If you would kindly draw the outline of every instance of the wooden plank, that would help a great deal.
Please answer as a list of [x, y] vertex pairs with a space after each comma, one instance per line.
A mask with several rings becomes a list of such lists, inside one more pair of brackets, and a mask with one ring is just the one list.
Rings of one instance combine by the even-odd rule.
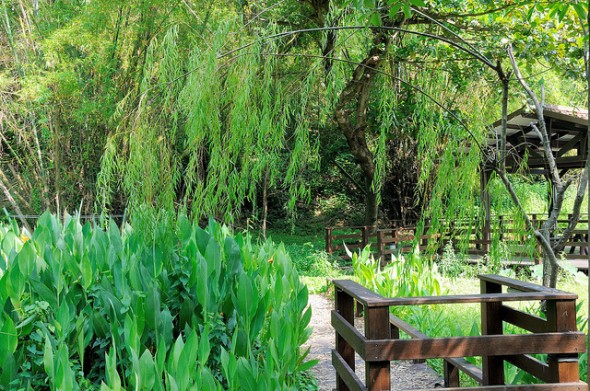
[[429, 296], [401, 298], [383, 298], [383, 300], [379, 303], [383, 305], [396, 306], [422, 305], [435, 304], [455, 304], [478, 303], [498, 303], [503, 302], [526, 301], [553, 300], [558, 300], [571, 297], [572, 294], [552, 293], [528, 292], [516, 292], [514, 293], [482, 294], [450, 295], [448, 296]]
[[[335, 309], [331, 314], [337, 314], [341, 322], [345, 324], [352, 323], [354, 322], [354, 300], [350, 295], [343, 291], [336, 289], [335, 292]], [[355, 364], [355, 352], [354, 347], [345, 336], [337, 332], [335, 339], [335, 345], [338, 353], [347, 364], [354, 372]], [[341, 377], [337, 375], [336, 378], [336, 384], [339, 391], [350, 391]]]
[[[458, 368], [464, 372], [473, 379], [481, 384], [482, 373], [480, 368], [470, 363], [463, 358], [445, 358], [445, 362], [449, 363]], [[390, 315], [390, 323], [396, 327], [403, 331], [411, 337], [417, 339], [421, 338], [424, 339], [428, 338], [428, 336], [401, 319], [393, 315]]]
[[[574, 260], [582, 258], [587, 258], [587, 255], [583, 254], [584, 255], [578, 254], [564, 254], [566, 259], [570, 260]], [[577, 267], [580, 269], [587, 269], [587, 265], [584, 267]]]
[[530, 331], [534, 333], [541, 333], [550, 331], [546, 320], [540, 317], [530, 314], [524, 312], [507, 306], [502, 306], [500, 310], [500, 316], [502, 320], [512, 324], [523, 329]]
[[355, 327], [337, 312], [334, 309], [331, 313], [331, 323], [335, 330], [337, 334], [341, 336], [352, 348], [355, 351], [362, 357], [364, 355], [366, 339]]
[[[483, 375], [482, 382], [483, 385], [500, 385], [504, 384], [504, 372], [503, 359], [490, 353], [490, 349], [486, 349], [482, 354], [482, 371]], [[502, 306], [501, 302], [490, 303], [481, 303], [481, 320], [482, 334], [486, 337], [493, 335], [499, 335], [503, 334], [503, 325], [500, 316], [500, 310]], [[481, 279], [480, 282], [482, 294], [497, 294], [502, 292], [502, 285], [494, 282]], [[464, 356], [472, 356], [465, 354]]]
[[565, 241], [564, 246], [571, 246], [575, 247], [588, 246], [588, 242], [586, 241], [577, 241], [573, 242], [569, 241], [571, 242], [566, 242]]
[[336, 350], [332, 350], [332, 363], [338, 375], [346, 385], [350, 391], [368, 391], [366, 387], [358, 377], [352, 368], [350, 368], [344, 359], [340, 355]]
[[585, 334], [581, 332], [570, 332], [566, 333], [551, 333], [477, 336], [473, 337], [458, 337], [400, 340], [366, 340], [364, 352], [361, 356], [365, 361], [385, 361], [455, 357], [488, 356], [498, 356], [539, 353], [558, 354], [582, 354], [585, 350]]
[[483, 376], [481, 368], [471, 363], [464, 358], [449, 358], [444, 360], [447, 361], [459, 369], [474, 380], [480, 384], [481, 384], [483, 380]]
[[[587, 383], [579, 382], [577, 383], [547, 384], [519, 385], [500, 385], [494, 386], [472, 387], [463, 387], [457, 388], [458, 387], [444, 388], [445, 391], [588, 391]], [[415, 391], [437, 391], [441, 388], [437, 388], [433, 389], [426, 389], [412, 390]]]
[[481, 280], [487, 281], [510, 287], [523, 292], [543, 292], [560, 294], [564, 294], [563, 300], [574, 299], [578, 299], [577, 295], [570, 293], [564, 292], [557, 289], [545, 287], [537, 284], [522, 281], [502, 276], [489, 274], [479, 275], [477, 277]]
[[460, 385], [459, 370], [457, 366], [447, 360], [445, 360], [443, 364], [444, 384], [447, 387], [459, 387]]
[[332, 235], [332, 239], [334, 242], [334, 240], [353, 239], [358, 239], [359, 241], [362, 240], [362, 233], [357, 233], [359, 234], [348, 234], [336, 235]]
[[509, 356], [505, 357], [505, 360], [534, 376], [544, 382], [551, 382], [551, 376], [549, 370], [549, 365], [529, 355], [516, 355], [514, 356]]
[[[548, 301], [546, 306], [547, 308], [547, 321], [554, 331], [572, 331], [577, 330], [576, 315], [576, 308], [574, 299], [566, 301]], [[579, 380], [578, 359], [578, 355], [558, 354], [560, 352], [556, 352], [548, 356], [547, 361], [549, 365], [552, 382], [570, 382]]]
[[401, 319], [391, 314], [390, 313], [389, 320], [390, 323], [406, 333], [412, 338], [418, 338], [425, 339], [430, 337], [420, 331]]
[[333, 280], [336, 289], [340, 289], [346, 292], [352, 296], [358, 301], [365, 307], [377, 306], [388, 305], [384, 303], [384, 298], [359, 284], [353, 281], [349, 280]]
[[[539, 291], [530, 290], [526, 292], [504, 293], [482, 294], [453, 295], [445, 296], [432, 296], [397, 298], [385, 298], [375, 293], [351, 280], [334, 280], [333, 282], [336, 287], [345, 291], [365, 306], [371, 307], [378, 306], [405, 306], [412, 305], [445, 304], [482, 303], [501, 302], [524, 301], [555, 300], [571, 300], [576, 299], [578, 295], [548, 288], [543, 288], [533, 284], [528, 285], [538, 287]], [[514, 285], [523, 289], [522, 285]]]

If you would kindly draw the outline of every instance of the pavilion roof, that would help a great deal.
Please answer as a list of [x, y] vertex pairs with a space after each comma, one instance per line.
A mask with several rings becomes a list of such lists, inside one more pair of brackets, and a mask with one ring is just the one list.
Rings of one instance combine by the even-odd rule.
[[[545, 104], [543, 114], [551, 142], [551, 147], [559, 170], [565, 170], [584, 167], [586, 154], [588, 131], [588, 111], [583, 109]], [[516, 170], [528, 155], [527, 165], [531, 173], [542, 174], [546, 173], [546, 162], [543, 156], [542, 146], [540, 137], [531, 125], [538, 122], [537, 115], [534, 108], [524, 107], [515, 111], [508, 116], [507, 136], [507, 156], [506, 167], [512, 171]], [[493, 125], [487, 141], [488, 147], [493, 149], [498, 147], [501, 131], [501, 120], [497, 120]]]

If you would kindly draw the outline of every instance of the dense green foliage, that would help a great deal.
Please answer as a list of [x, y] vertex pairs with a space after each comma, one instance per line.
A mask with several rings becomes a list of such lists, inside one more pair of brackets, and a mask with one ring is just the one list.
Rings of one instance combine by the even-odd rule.
[[[172, 210], [182, 210], [196, 217], [214, 215], [235, 221], [243, 217], [261, 223], [302, 207], [296, 200], [313, 201], [322, 204], [342, 200], [349, 211], [337, 219], [362, 220], [356, 210], [370, 199], [381, 204], [380, 218], [412, 221], [425, 214], [472, 217], [477, 206], [477, 169], [482, 153], [474, 146], [485, 136], [485, 126], [499, 118], [499, 83], [489, 65], [506, 62], [505, 43], [512, 43], [534, 89], [544, 86], [547, 102], [565, 105], [584, 105], [582, 74], [586, 5], [580, 2], [391, 0], [337, 1], [324, 0], [175, 2], [134, 0], [123, 3], [108, 1], [41, 1], [4, 0], [0, 5], [0, 203], [14, 213], [41, 213], [44, 209], [116, 213], [146, 205]], [[510, 108], [519, 108], [526, 100], [518, 88], [511, 88]], [[389, 30], [369, 29], [368, 24]]]
[[299, 349], [309, 336], [310, 311], [307, 307], [307, 293], [283, 248], [269, 243], [253, 245], [248, 236], [232, 236], [228, 229], [211, 221], [205, 231], [181, 216], [173, 227], [160, 222], [149, 231], [139, 231], [126, 224], [120, 231], [113, 222], [104, 230], [68, 215], [62, 223], [56, 216], [45, 213], [33, 233], [22, 232], [15, 224], [0, 226], [0, 362], [0, 389], [46, 390], [111, 390], [134, 389], [254, 390], [303, 389], [309, 382], [304, 371], [314, 363], [304, 361], [307, 354]]

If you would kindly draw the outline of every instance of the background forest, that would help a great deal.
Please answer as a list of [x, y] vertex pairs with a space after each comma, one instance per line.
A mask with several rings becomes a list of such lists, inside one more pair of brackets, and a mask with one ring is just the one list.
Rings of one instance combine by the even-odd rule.
[[[229, 222], [265, 229], [268, 220], [277, 226], [288, 217], [316, 217], [321, 226], [340, 222], [374, 224], [379, 220], [415, 221], [422, 216], [473, 216], [478, 200], [478, 172], [487, 125], [501, 118], [501, 69], [511, 69], [506, 49], [510, 43], [526, 80], [545, 102], [585, 108], [584, 54], [587, 43], [586, 4], [576, 1], [497, 1], [354, 0], [211, 1], [206, 4], [189, 1], [84, 1], [2, 0], [0, 10], [0, 205], [15, 215], [39, 214], [45, 211], [120, 214], [144, 208], [181, 212], [200, 218], [212, 215]], [[546, 211], [547, 187], [544, 180], [535, 179], [531, 194], [527, 177], [512, 178], [534, 213]], [[508, 101], [509, 112], [527, 104], [526, 95], [513, 76]], [[496, 181], [492, 202], [498, 214], [512, 208], [503, 186]]]

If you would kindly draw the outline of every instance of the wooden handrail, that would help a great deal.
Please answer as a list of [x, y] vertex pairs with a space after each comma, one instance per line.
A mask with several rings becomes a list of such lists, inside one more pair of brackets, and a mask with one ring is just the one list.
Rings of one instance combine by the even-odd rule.
[[[371, 307], [380, 306], [401, 306], [418, 305], [441, 304], [482, 303], [521, 301], [562, 300], [576, 300], [579, 296], [576, 294], [555, 290], [546, 291], [527, 290], [528, 284], [524, 283], [521, 287], [524, 292], [485, 294], [469, 294], [459, 295], [437, 296], [408, 297], [398, 298], [385, 298], [354, 282], [349, 280], [334, 280], [333, 282], [336, 288], [346, 292], [352, 296], [355, 300], [365, 306]], [[479, 276], [483, 279], [489, 276]], [[511, 283], [510, 287], [517, 286]]]
[[[336, 308], [332, 313], [332, 324], [336, 332], [336, 348], [333, 353], [333, 363], [336, 370], [338, 390], [390, 390], [390, 361], [395, 360], [441, 358], [445, 360], [445, 386], [459, 386], [458, 372], [463, 371], [484, 386], [460, 389], [463, 390], [568, 390], [572, 389], [588, 391], [587, 385], [579, 381], [578, 368], [578, 355], [586, 350], [585, 334], [577, 331], [575, 312], [577, 295], [495, 275], [480, 275], [482, 293], [478, 294], [432, 297], [400, 298], [385, 298], [352, 281], [344, 280], [335, 280]], [[436, 304], [458, 304], [463, 303], [482, 303], [482, 336], [431, 338], [397, 317], [389, 314], [389, 308], [393, 306]], [[541, 386], [504, 386], [503, 361], [509, 362], [548, 383]], [[547, 320], [503, 305], [505, 301], [546, 300]], [[354, 301], [364, 306], [365, 330], [364, 335], [354, 327]], [[355, 352], [366, 362], [366, 378], [364, 383], [355, 375], [354, 360]], [[504, 335], [502, 322], [512, 323], [533, 333]], [[482, 369], [464, 359], [471, 356], [482, 356]], [[529, 356], [533, 354], [547, 354], [547, 363]], [[411, 339], [399, 339], [400, 329], [409, 335]], [[502, 293], [502, 286], [518, 291]]]

